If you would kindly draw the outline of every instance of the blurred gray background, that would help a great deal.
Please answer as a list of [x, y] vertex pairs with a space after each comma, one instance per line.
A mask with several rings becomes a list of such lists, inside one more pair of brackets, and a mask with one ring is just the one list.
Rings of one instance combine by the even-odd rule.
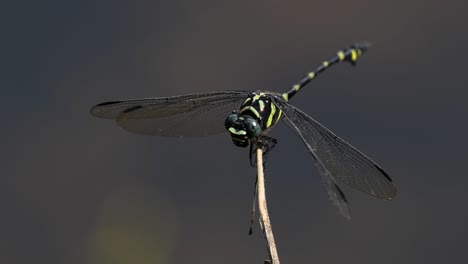
[[0, 190], [0, 263], [263, 263], [267, 252], [257, 223], [250, 238], [248, 231], [255, 170], [249, 166], [247, 150], [235, 147], [227, 134], [197, 139], [179, 139], [138, 136], [122, 131], [112, 122], [93, 118], [88, 112], [90, 107], [103, 101], [145, 97], [156, 97], [215, 90], [247, 89], [286, 90], [322, 61], [355, 41], [370, 40], [375, 46], [353, 67], [343, 64], [331, 69], [304, 89], [292, 102], [381, 164], [394, 179], [400, 195], [392, 202], [381, 201], [344, 186], [352, 207], [352, 220], [347, 222], [329, 202], [308, 153], [298, 138], [282, 124], [272, 132], [280, 143], [270, 155], [266, 173], [269, 207], [281, 260], [285, 263], [465, 263], [468, 259], [467, 152], [467, 32], [466, 1], [372, 1], [366, 0], [342, 1], [212, 1], [6, 1], [1, 7], [0, 80], [3, 119], [0, 132], [2, 140]]

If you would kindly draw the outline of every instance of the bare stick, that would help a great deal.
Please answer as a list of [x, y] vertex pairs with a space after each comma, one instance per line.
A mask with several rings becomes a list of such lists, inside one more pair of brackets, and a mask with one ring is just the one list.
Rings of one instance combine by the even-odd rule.
[[267, 206], [265, 190], [265, 185], [263, 163], [263, 147], [259, 144], [257, 147], [257, 178], [258, 198], [258, 202], [260, 218], [260, 225], [265, 236], [267, 242], [267, 246], [270, 259], [265, 261], [265, 263], [278, 264], [280, 263], [276, 248], [272, 228], [269, 217]]

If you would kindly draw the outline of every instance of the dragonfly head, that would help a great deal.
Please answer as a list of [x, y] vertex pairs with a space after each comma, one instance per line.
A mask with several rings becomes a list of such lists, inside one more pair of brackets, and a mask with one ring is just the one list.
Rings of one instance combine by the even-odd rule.
[[243, 147], [247, 147], [249, 144], [251, 139], [255, 138], [259, 136], [261, 132], [261, 127], [259, 123], [255, 118], [245, 115], [240, 115], [233, 111], [226, 119], [225, 124], [226, 129], [230, 132], [233, 142], [236, 146]]

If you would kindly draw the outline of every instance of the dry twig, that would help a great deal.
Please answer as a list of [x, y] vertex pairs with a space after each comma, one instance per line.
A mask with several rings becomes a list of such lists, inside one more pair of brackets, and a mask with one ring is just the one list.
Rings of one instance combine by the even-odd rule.
[[272, 228], [269, 217], [267, 206], [266, 196], [265, 191], [265, 184], [263, 164], [263, 148], [260, 144], [257, 148], [257, 182], [258, 202], [260, 218], [260, 225], [266, 239], [269, 256], [269, 260], [266, 260], [265, 263], [278, 264], [280, 263], [276, 248]]

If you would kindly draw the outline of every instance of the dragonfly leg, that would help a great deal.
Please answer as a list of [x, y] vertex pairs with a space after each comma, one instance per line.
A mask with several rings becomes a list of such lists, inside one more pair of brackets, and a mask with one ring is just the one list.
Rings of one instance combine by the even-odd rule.
[[249, 235], [251, 235], [253, 232], [253, 226], [255, 215], [256, 207], [257, 193], [257, 189], [258, 179], [256, 176], [255, 182], [254, 191], [252, 207], [250, 223], [249, 231]]
[[274, 138], [266, 136], [260, 136], [252, 140], [250, 147], [250, 162], [252, 167], [256, 167], [256, 157], [255, 153], [258, 146], [262, 146], [263, 156], [263, 164], [265, 164], [269, 153], [276, 145], [278, 141]]

